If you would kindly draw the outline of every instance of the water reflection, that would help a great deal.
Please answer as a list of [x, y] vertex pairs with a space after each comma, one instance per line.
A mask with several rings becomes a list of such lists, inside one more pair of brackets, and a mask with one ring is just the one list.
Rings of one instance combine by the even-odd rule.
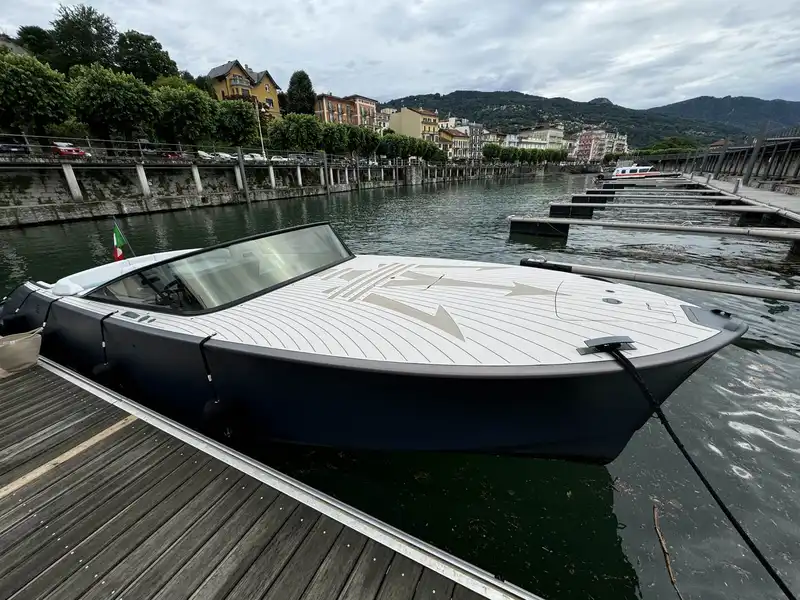
[[342, 452], [325, 449], [305, 449], [287, 446], [272, 446], [267, 449], [244, 449], [272, 466], [359, 508], [413, 535], [475, 563], [499, 577], [548, 598], [587, 598], [617, 600], [640, 598], [637, 574], [623, 552], [619, 534], [620, 525], [614, 512], [614, 485], [605, 467], [528, 459], [476, 455], [397, 453]]

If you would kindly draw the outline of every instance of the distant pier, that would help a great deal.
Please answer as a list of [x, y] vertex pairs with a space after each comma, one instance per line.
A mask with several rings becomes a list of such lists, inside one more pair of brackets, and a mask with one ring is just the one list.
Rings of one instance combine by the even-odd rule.
[[[574, 194], [569, 202], [554, 202], [550, 204], [548, 216], [514, 215], [509, 216], [510, 233], [547, 238], [567, 238], [572, 227], [588, 226], [637, 231], [649, 231], [724, 236], [740, 236], [786, 242], [790, 244], [789, 254], [800, 255], [800, 198], [764, 189], [754, 189], [744, 185], [741, 181], [731, 182], [712, 180], [712, 173], [707, 175], [688, 173], [678, 177], [629, 179], [624, 181], [604, 181], [601, 189], [588, 189], [580, 194]], [[672, 220], [666, 216], [701, 212], [737, 215], [739, 220], [726, 226], [714, 225], [699, 225], [680, 218]], [[618, 220], [608, 217], [607, 213], [623, 214], [631, 209], [639, 216], [649, 213], [658, 214], [658, 220]], [[595, 211], [601, 211], [605, 218], [594, 220]]]

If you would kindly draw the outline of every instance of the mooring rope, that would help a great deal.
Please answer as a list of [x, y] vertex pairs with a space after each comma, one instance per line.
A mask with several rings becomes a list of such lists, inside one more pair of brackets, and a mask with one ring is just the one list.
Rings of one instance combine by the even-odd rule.
[[613, 343], [600, 346], [597, 350], [606, 352], [612, 356], [625, 370], [633, 379], [650, 404], [667, 432], [721, 510], [757, 559], [789, 600], [798, 600], [777, 571], [770, 563], [741, 524], [730, 510], [695, 462], [673, 429], [663, 411], [636, 368], [628, 358], [622, 354], [619, 343]]

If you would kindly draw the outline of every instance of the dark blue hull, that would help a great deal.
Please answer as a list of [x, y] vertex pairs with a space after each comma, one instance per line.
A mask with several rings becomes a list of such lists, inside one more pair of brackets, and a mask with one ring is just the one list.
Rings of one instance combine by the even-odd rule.
[[[156, 329], [122, 319], [85, 310], [20, 288], [8, 300], [2, 310], [6, 329], [25, 330], [43, 325], [42, 354], [193, 428], [221, 435], [230, 434], [245, 436], [249, 441], [282, 442], [357, 449], [480, 452], [528, 455], [600, 463], [612, 462], [653, 412], [629, 375], [618, 368], [572, 376], [495, 377], [485, 376], [471, 378], [422, 375], [344, 368], [319, 362], [309, 363], [269, 354], [269, 350]], [[637, 364], [654, 395], [661, 403], [724, 342], [686, 354], [673, 363]]]

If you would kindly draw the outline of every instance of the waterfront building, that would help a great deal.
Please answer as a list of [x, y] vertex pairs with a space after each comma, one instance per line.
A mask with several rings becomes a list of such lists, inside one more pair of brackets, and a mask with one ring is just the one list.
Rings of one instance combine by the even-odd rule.
[[466, 159], [469, 155], [469, 136], [465, 133], [457, 129], [439, 129], [439, 148], [448, 153], [448, 159]]
[[356, 105], [353, 100], [339, 97], [331, 94], [321, 94], [317, 96], [315, 104], [315, 115], [321, 120], [326, 123], [337, 123], [342, 124], [359, 125], [358, 121]]
[[9, 36], [5, 34], [0, 34], [0, 47], [4, 47], [9, 49], [11, 53], [26, 56], [31, 56], [32, 54], [27, 50], [23, 47], [17, 43]]
[[261, 110], [276, 118], [280, 118], [280, 109], [277, 95], [281, 88], [277, 84], [267, 70], [257, 71], [250, 69], [249, 65], [243, 65], [237, 60], [233, 60], [210, 70], [207, 76], [211, 82], [214, 93], [218, 100], [235, 99], [241, 99], [257, 103]]
[[543, 141], [545, 149], [560, 150], [564, 147], [564, 130], [563, 125], [557, 124], [550, 124], [544, 123], [538, 125], [531, 130], [531, 136], [537, 140]]
[[388, 130], [389, 126], [390, 114], [381, 111], [376, 113], [375, 120], [376, 125], [375, 126], [376, 131], [382, 136], [387, 128]]
[[588, 128], [576, 135], [575, 144], [571, 151], [571, 155], [575, 160], [583, 162], [590, 162], [601, 161], [606, 154], [615, 153], [626, 153], [628, 149], [627, 140], [627, 134], [623, 134], [616, 132], [608, 132], [599, 128]]
[[359, 95], [348, 95], [344, 99], [354, 102], [356, 119], [358, 125], [373, 129], [377, 129], [377, 118], [376, 120], [378, 101]]
[[414, 108], [402, 107], [399, 111], [390, 114], [389, 127], [397, 133], [433, 142], [438, 144], [438, 117], [436, 113], [422, 108]]
[[483, 156], [483, 147], [486, 143], [483, 135], [484, 129], [483, 124], [472, 122], [468, 122], [465, 124], [454, 127], [454, 129], [466, 134], [469, 139], [469, 145], [468, 158], [471, 160], [481, 160]]

